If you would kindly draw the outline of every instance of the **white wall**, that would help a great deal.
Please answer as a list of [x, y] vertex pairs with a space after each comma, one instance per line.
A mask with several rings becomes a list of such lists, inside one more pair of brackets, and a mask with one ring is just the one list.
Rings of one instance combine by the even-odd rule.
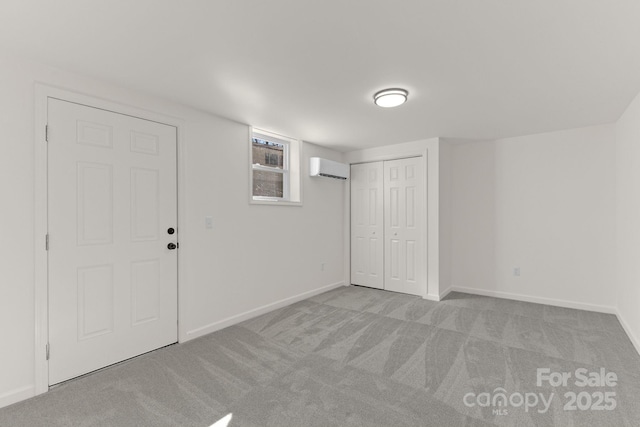
[[33, 393], [34, 349], [34, 258], [33, 236], [34, 216], [34, 171], [33, 128], [34, 116], [32, 80], [33, 74], [29, 68], [21, 64], [7, 63], [3, 61], [0, 66], [0, 191], [1, 198], [0, 219], [4, 226], [1, 234], [4, 244], [0, 245], [0, 336], [3, 342], [0, 354], [0, 406], [16, 399], [27, 397]]
[[[426, 292], [424, 297], [433, 300], [440, 300], [440, 248], [439, 199], [440, 189], [439, 185], [440, 174], [439, 170], [440, 154], [440, 142], [438, 138], [423, 140], [372, 148], [345, 153], [344, 161], [350, 164], [394, 159], [415, 156], [423, 156], [425, 160], [424, 167], [426, 171], [426, 208], [427, 237], [425, 258], [426, 262], [423, 268], [423, 276], [426, 276]], [[350, 214], [349, 204], [345, 210], [345, 222], [347, 225]], [[349, 262], [350, 253], [346, 253], [346, 271], [350, 271]]]
[[[182, 119], [185, 123], [181, 164], [186, 173], [186, 214], [185, 229], [180, 230], [180, 256], [186, 259], [186, 279], [180, 283], [183, 308], [180, 314], [180, 334], [187, 339], [212, 331], [277, 304], [342, 283], [344, 276], [343, 234], [344, 182], [308, 177], [308, 156], [321, 156], [340, 161], [343, 154], [309, 144], [303, 146], [303, 207], [257, 206], [248, 204], [248, 127], [243, 125], [124, 89], [10, 56], [0, 55], [0, 189], [2, 196], [2, 228], [0, 300], [0, 336], [3, 340], [0, 355], [0, 407], [34, 394], [34, 147], [35, 81], [57, 86]], [[205, 215], [214, 216], [214, 230], [204, 229]], [[320, 262], [326, 262], [326, 271], [320, 272]], [[275, 267], [271, 265], [273, 260], [280, 264]]]
[[640, 350], [640, 175], [640, 95], [638, 95], [617, 123], [615, 128], [616, 134], [616, 150], [617, 172], [616, 178], [617, 226], [616, 234], [617, 252], [616, 275], [617, 287], [617, 303], [620, 319], [639, 352]]
[[[343, 284], [343, 216], [345, 182], [327, 178], [311, 178], [308, 173], [309, 157], [316, 156], [341, 161], [341, 154], [312, 144], [304, 144], [302, 162], [303, 206], [248, 205], [248, 127], [209, 117], [202, 121], [189, 123], [189, 144], [198, 135], [197, 140], [205, 142], [189, 145], [188, 150], [188, 188], [187, 192], [189, 225], [187, 261], [189, 287], [188, 328], [185, 332], [191, 337], [214, 331], [236, 321], [235, 316], [267, 304], [337, 283]], [[214, 229], [209, 232], [203, 228], [206, 214], [214, 217]], [[322, 262], [326, 264], [325, 271], [319, 270]]]
[[[615, 240], [615, 168], [614, 129], [612, 124], [494, 141], [460, 143], [452, 146], [453, 195], [452, 280], [454, 287], [473, 292], [594, 310], [613, 311], [616, 301], [614, 286]], [[521, 277], [514, 276], [513, 267], [521, 267]]]

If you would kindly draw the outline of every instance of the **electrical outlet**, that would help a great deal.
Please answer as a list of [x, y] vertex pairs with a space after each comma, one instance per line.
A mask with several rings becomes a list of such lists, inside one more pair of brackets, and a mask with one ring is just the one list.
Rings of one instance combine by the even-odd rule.
[[326, 263], [324, 262], [320, 264], [320, 271], [325, 271], [326, 267]]
[[521, 275], [521, 271], [520, 267], [515, 267], [513, 270], [514, 277], [515, 276], [519, 276]]
[[205, 219], [205, 227], [208, 229], [212, 229], [213, 227], [213, 217], [211, 216], [206, 216]]

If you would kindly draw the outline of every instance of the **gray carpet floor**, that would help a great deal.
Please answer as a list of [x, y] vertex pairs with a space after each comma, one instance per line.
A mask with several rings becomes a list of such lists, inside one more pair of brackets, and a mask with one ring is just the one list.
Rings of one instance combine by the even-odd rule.
[[[183, 344], [167, 347], [68, 382], [40, 396], [0, 409], [0, 426], [208, 426], [232, 412], [231, 426], [611, 426], [640, 426], [640, 358], [614, 315], [455, 293], [438, 303], [411, 296], [351, 286], [337, 289]], [[604, 369], [617, 375], [616, 385], [577, 386], [575, 372], [581, 367], [588, 374]], [[553, 386], [546, 381], [536, 384], [538, 368], [572, 375], [567, 384]], [[584, 393], [574, 405], [564, 393]], [[492, 398], [502, 392], [508, 397], [505, 405], [503, 400]], [[541, 396], [535, 406], [533, 395]]]

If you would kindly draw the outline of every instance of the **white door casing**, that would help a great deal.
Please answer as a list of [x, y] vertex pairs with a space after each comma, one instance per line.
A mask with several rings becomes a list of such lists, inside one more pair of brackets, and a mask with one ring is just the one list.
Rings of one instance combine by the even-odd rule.
[[50, 242], [48, 254], [49, 336], [51, 355], [49, 362], [49, 384], [54, 384], [177, 341], [177, 251], [168, 249], [169, 242], [177, 243], [177, 232], [169, 236], [167, 228], [177, 228], [176, 127], [51, 98], [48, 102], [48, 227]]
[[380, 289], [384, 288], [384, 256], [383, 187], [383, 167], [382, 162], [351, 165], [351, 283]]
[[423, 288], [421, 274], [421, 263], [425, 261], [421, 255], [422, 247], [420, 239], [421, 233], [423, 197], [424, 198], [422, 162], [422, 158], [409, 158], [384, 162], [384, 187], [385, 201], [384, 205], [385, 239], [385, 289], [392, 291], [418, 295], [423, 295]]

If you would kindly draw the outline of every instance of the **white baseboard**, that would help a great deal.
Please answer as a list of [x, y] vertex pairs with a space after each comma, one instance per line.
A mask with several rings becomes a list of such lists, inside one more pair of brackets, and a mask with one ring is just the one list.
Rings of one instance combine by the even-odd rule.
[[631, 341], [640, 356], [640, 341], [633, 331], [629, 325], [622, 316], [618, 310], [616, 310], [616, 315], [625, 332]]
[[447, 293], [455, 291], [465, 293], [487, 296], [502, 298], [534, 303], [544, 304], [568, 308], [584, 310], [612, 314], [617, 314], [617, 311], [615, 307], [590, 304], [550, 298], [532, 296], [507, 292], [454, 286], [447, 290]]
[[453, 291], [453, 289], [454, 288], [450, 287], [445, 290], [441, 292], [440, 291], [439, 300], [440, 300], [444, 299], [447, 295]]
[[199, 337], [225, 328], [249, 319], [292, 304], [339, 287], [344, 286], [344, 282], [339, 282], [306, 292], [265, 305], [227, 318], [186, 332], [184, 341], [188, 341]]
[[0, 408], [5, 407], [18, 402], [35, 396], [35, 387], [32, 385], [23, 387], [0, 395]]
[[435, 294], [428, 294], [423, 298], [430, 301], [434, 301], [438, 302], [441, 299], [439, 295]]

